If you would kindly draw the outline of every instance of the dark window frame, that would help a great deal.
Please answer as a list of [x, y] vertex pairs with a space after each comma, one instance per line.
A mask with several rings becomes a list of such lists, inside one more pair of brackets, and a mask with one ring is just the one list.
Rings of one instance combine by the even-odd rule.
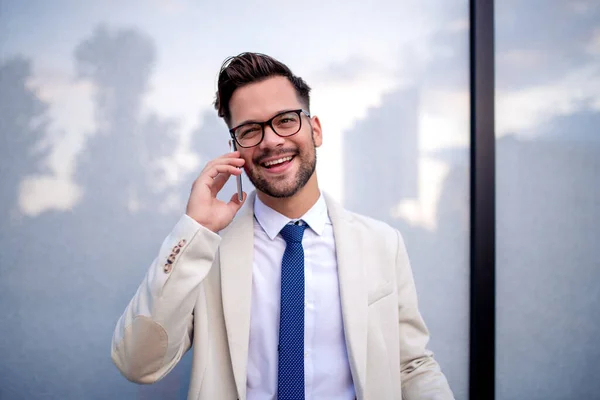
[[470, 0], [470, 31], [469, 35], [470, 55], [470, 136], [471, 140], [470, 153], [470, 342], [469, 367], [469, 398], [494, 400], [495, 396], [495, 127], [494, 24], [494, 0]]

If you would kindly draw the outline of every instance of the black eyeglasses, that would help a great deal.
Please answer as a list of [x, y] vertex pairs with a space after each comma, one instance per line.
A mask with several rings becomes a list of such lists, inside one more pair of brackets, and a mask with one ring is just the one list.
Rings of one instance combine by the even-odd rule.
[[303, 114], [310, 119], [310, 113], [302, 109], [281, 112], [265, 122], [251, 122], [243, 124], [229, 130], [231, 136], [237, 143], [240, 147], [247, 148], [254, 147], [261, 143], [264, 137], [264, 130], [267, 125], [279, 136], [284, 137], [289, 137], [299, 132], [302, 126], [302, 120], [301, 115]]

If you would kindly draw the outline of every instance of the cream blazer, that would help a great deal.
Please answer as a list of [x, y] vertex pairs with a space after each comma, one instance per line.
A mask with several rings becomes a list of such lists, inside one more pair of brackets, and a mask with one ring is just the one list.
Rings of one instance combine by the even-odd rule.
[[[193, 359], [188, 399], [211, 400], [246, 399], [246, 387], [251, 301], [253, 253], [253, 210], [255, 195], [253, 192], [232, 223], [218, 235], [201, 226], [184, 214], [165, 241], [137, 291], [117, 323], [112, 342], [112, 360], [126, 378], [136, 383], [150, 383], [158, 381], [171, 371], [186, 352], [192, 347]], [[416, 291], [405, 245], [398, 231], [381, 222], [349, 212], [329, 197], [325, 196], [336, 243], [339, 282], [344, 330], [350, 365], [357, 398], [361, 400], [410, 399], [454, 399], [448, 383], [426, 346], [429, 339], [428, 331], [418, 310]]]

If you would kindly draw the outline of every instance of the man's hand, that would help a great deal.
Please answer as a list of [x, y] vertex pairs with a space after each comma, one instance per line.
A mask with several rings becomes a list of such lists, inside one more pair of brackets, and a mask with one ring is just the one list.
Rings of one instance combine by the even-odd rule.
[[239, 202], [237, 192], [233, 194], [230, 201], [227, 203], [217, 199], [217, 195], [231, 175], [239, 176], [242, 172], [241, 168], [245, 162], [240, 156], [239, 150], [219, 157], [207, 163], [205, 167], [193, 184], [189, 200], [186, 209], [186, 214], [203, 226], [216, 233], [230, 224], [239, 209], [240, 209], [247, 197], [245, 191], [243, 194], [243, 201]]

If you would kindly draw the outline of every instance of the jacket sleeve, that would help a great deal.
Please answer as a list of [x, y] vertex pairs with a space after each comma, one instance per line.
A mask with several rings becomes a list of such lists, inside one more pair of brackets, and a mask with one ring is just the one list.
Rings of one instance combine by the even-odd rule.
[[174, 368], [185, 352], [191, 347], [193, 328], [193, 311], [197, 298], [204, 295], [201, 285], [211, 268], [221, 239], [218, 235], [202, 226], [187, 215], [183, 215], [162, 245], [158, 255], [151, 265], [137, 291], [117, 323], [112, 341], [111, 356], [114, 363], [126, 378], [136, 383], [152, 383], [158, 381]]
[[401, 372], [402, 398], [406, 400], [449, 400], [455, 399], [447, 381], [433, 355], [426, 347], [429, 340], [429, 333], [418, 309], [417, 295], [412, 272], [406, 249], [401, 235], [397, 231], [398, 245], [396, 264], [397, 285], [399, 304], [398, 308], [399, 314], [399, 341]]

